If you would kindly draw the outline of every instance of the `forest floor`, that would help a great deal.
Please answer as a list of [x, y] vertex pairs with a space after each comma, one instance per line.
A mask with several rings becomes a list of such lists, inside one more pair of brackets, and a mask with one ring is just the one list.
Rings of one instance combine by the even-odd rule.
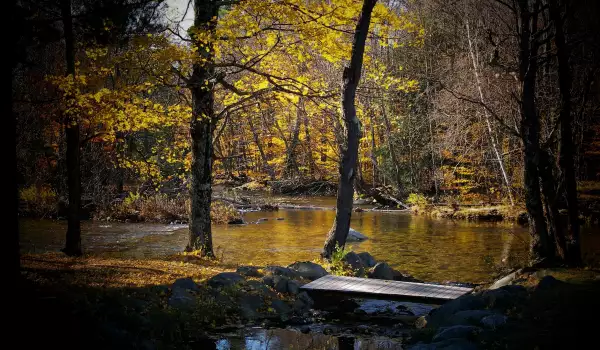
[[[20, 321], [35, 332], [35, 336], [20, 339], [20, 345], [26, 348], [57, 345], [61, 348], [189, 348], [214, 348], [214, 340], [208, 339], [209, 333], [241, 322], [231, 312], [230, 302], [222, 303], [209, 296], [201, 297], [191, 313], [182, 313], [168, 304], [173, 291], [173, 281], [190, 276], [195, 282], [200, 283], [221, 272], [234, 271], [236, 266], [185, 255], [179, 255], [163, 260], [139, 260], [100, 258], [94, 257], [70, 258], [58, 253], [22, 256], [22, 270], [23, 282], [20, 288]], [[468, 339], [480, 348], [503, 349], [542, 349], [587, 347], [588, 341], [597, 341], [596, 333], [600, 324], [597, 312], [600, 308], [600, 270], [558, 268], [535, 271], [511, 283], [526, 287], [527, 297], [514, 298], [503, 310], [508, 319], [505, 325], [490, 331], [486, 330]], [[431, 339], [438, 329], [414, 330], [413, 342]], [[552, 276], [556, 279], [549, 280], [544, 276]], [[378, 325], [369, 325], [375, 330]]]

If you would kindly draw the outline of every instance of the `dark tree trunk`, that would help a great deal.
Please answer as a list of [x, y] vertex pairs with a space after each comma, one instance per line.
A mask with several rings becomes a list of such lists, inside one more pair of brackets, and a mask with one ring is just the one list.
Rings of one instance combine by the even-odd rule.
[[[214, 257], [212, 240], [210, 212], [211, 208], [212, 181], [213, 135], [215, 127], [214, 104], [214, 92], [212, 83], [207, 84], [214, 76], [214, 69], [210, 64], [213, 60], [212, 45], [203, 43], [196, 43], [198, 55], [205, 60], [204, 63], [198, 61], [194, 63], [190, 86], [192, 98], [192, 117], [190, 125], [191, 147], [192, 156], [190, 194], [191, 200], [189, 234], [189, 239], [186, 251], [199, 251], [202, 256]], [[216, 25], [216, 18], [218, 14], [218, 5], [212, 1], [194, 0], [195, 15], [194, 24], [196, 28], [214, 32]]]
[[575, 171], [574, 158], [575, 152], [572, 133], [571, 98], [571, 88], [572, 82], [571, 73], [569, 65], [569, 49], [567, 46], [564, 30], [562, 15], [558, 0], [549, 0], [550, 16], [555, 28], [555, 44], [557, 49], [559, 86], [561, 99], [560, 124], [559, 163], [564, 181], [568, 212], [568, 228], [569, 238], [566, 247], [565, 258], [566, 262], [572, 265], [577, 265], [581, 264], [581, 255], [579, 239], [579, 233], [580, 229], [578, 220], [579, 214], [578, 208], [577, 187]]
[[540, 163], [540, 145], [539, 141], [540, 127], [535, 99], [538, 62], [537, 63], [538, 44], [533, 37], [537, 28], [537, 23], [539, 0], [519, 0], [519, 19], [520, 23], [519, 34], [519, 42], [520, 48], [519, 61], [520, 79], [522, 84], [520, 109], [521, 119], [521, 130], [524, 146], [524, 185], [526, 206], [529, 218], [529, 230], [531, 237], [530, 249], [531, 259], [534, 263], [552, 257], [551, 250], [549, 243], [541, 196], [539, 167]]
[[[7, 129], [6, 137], [10, 139], [11, 155], [10, 160], [12, 167], [9, 163], [8, 167], [14, 169], [11, 173], [12, 177], [8, 186], [10, 192], [8, 202], [12, 202], [12, 208], [8, 211], [9, 219], [15, 223], [14, 231], [8, 233], [8, 238], [9, 264], [8, 268], [10, 277], [8, 283], [20, 281], [20, 260], [19, 227], [18, 210], [19, 202], [19, 193], [18, 189], [19, 181], [16, 150], [16, 117], [13, 111], [13, 70], [17, 63], [17, 57], [18, 35], [9, 35], [10, 45], [10, 64], [5, 66], [6, 78], [9, 86], [4, 95], [7, 99], [5, 106], [4, 115], [8, 116], [9, 122]], [[11, 0], [9, 13], [17, 14], [17, 4], [16, 0]], [[20, 28], [19, 24], [16, 20], [15, 16], [11, 16], [11, 21], [10, 28]]]
[[555, 247], [557, 256], [564, 259], [565, 245], [564, 232], [560, 220], [560, 216], [557, 203], [558, 195], [561, 191], [555, 187], [556, 185], [555, 179], [556, 172], [554, 159], [546, 150], [540, 149], [540, 175], [543, 197], [543, 201], [545, 209], [549, 244], [550, 247]]
[[336, 247], [343, 248], [345, 245], [350, 226], [354, 191], [354, 180], [357, 170], [358, 148], [360, 136], [360, 122], [356, 115], [355, 99], [356, 91], [361, 75], [365, 43], [368, 33], [372, 11], [378, 0], [364, 0], [360, 16], [355, 30], [350, 61], [350, 65], [343, 70], [342, 103], [343, 119], [345, 124], [347, 136], [346, 145], [342, 149], [342, 159], [340, 167], [340, 175], [337, 195], [336, 216], [332, 227], [328, 234], [322, 255], [326, 258], [330, 258]]
[[[67, 179], [69, 200], [68, 215], [68, 225], [66, 237], [66, 242], [63, 252], [70, 256], [82, 256], [80, 218], [81, 191], [80, 172], [80, 151], [79, 128], [77, 117], [72, 115], [66, 115], [65, 121], [66, 143]], [[71, 75], [74, 80], [75, 74], [74, 41], [70, 0], [62, 0], [61, 14], [64, 26], [65, 52], [67, 72], [67, 76]], [[66, 98], [72, 98], [75, 96], [70, 96]]]

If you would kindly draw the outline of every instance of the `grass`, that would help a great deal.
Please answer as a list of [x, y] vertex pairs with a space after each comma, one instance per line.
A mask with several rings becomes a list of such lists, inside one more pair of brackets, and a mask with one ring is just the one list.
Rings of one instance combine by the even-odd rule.
[[227, 298], [217, 298], [201, 286], [196, 298], [196, 303], [189, 309], [181, 310], [168, 307], [170, 286], [177, 278], [190, 277], [200, 282], [220, 272], [235, 270], [234, 266], [215, 261], [181, 255], [172, 256], [167, 260], [144, 260], [103, 258], [88, 256], [81, 258], [71, 258], [58, 254], [26, 255], [21, 258], [23, 280], [20, 286], [20, 294], [23, 299], [18, 305], [20, 315], [29, 329], [35, 329], [36, 337], [20, 338], [20, 346], [27, 348], [40, 345], [63, 348], [201, 348], [209, 331], [224, 325], [239, 323], [234, 311], [235, 303]]

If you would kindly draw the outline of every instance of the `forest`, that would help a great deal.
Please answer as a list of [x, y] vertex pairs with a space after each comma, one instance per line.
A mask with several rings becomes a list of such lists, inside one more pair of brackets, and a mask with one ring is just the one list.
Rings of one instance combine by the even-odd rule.
[[[588, 333], [561, 320], [597, 303], [600, 249], [600, 96], [600, 3], [588, 0], [10, 0], [10, 93], [7, 106], [15, 152], [11, 213], [18, 226], [11, 235], [11, 271], [42, 316], [35, 322], [41, 327], [51, 321], [55, 306], [78, 309], [65, 325], [93, 319], [95, 325], [78, 333], [92, 347], [141, 348], [237, 348], [238, 336], [224, 340], [222, 330], [234, 324], [249, 325], [271, 322], [262, 336], [276, 338], [277, 346], [265, 342], [248, 349], [310, 348], [343, 349], [361, 337], [372, 348], [445, 348], [552, 348], [574, 337], [582, 340]], [[437, 312], [383, 315], [353, 320], [369, 327], [367, 334], [352, 328], [349, 344], [341, 325], [305, 340], [305, 325], [319, 323], [309, 313], [327, 304], [311, 293], [299, 292], [308, 281], [328, 275], [413, 282], [456, 283], [475, 292], [441, 305]], [[144, 326], [116, 306], [133, 300], [145, 300]], [[495, 304], [465, 306], [467, 296], [488, 301], [500, 280], [510, 303], [494, 293]], [[300, 318], [299, 335], [276, 333]], [[172, 232], [178, 239], [150, 241], [157, 232]], [[455, 337], [443, 336], [445, 329], [474, 327]], [[327, 321], [351, 316], [324, 308]], [[459, 323], [455, 312], [488, 312], [483, 316], [467, 316]], [[50, 327], [47, 339], [59, 339], [61, 331]], [[273, 304], [248, 301], [257, 294]], [[48, 295], [63, 301], [57, 305], [43, 301]], [[388, 329], [389, 322], [406, 326], [401, 331]], [[365, 334], [385, 336], [389, 346]], [[549, 308], [558, 298], [571, 302]], [[357, 301], [337, 297], [340, 305]], [[261, 277], [261, 288], [251, 284]], [[541, 312], [545, 321], [535, 322]]]

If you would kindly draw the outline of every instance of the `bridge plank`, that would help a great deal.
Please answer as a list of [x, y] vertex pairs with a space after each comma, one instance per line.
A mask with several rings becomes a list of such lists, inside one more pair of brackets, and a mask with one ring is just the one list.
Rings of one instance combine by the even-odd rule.
[[420, 299], [442, 301], [452, 300], [472, 291], [472, 288], [422, 283], [383, 280], [341, 276], [327, 275], [305, 285], [300, 288], [307, 291], [332, 292], [346, 294], [360, 294], [366, 296], [372, 295], [381, 298], [389, 297], [392, 298], [416, 298]]

